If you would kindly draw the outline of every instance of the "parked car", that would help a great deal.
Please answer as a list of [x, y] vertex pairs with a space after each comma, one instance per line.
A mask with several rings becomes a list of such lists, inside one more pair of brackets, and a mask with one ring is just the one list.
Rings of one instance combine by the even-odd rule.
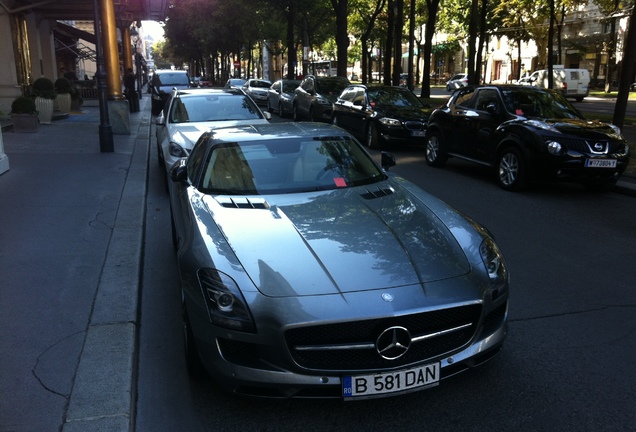
[[[579, 102], [589, 95], [590, 75], [588, 69], [575, 69], [565, 68], [561, 65], [555, 65], [553, 69], [553, 89], [559, 91], [567, 98], [573, 98]], [[529, 76], [519, 80], [519, 84], [535, 86], [542, 88], [548, 88], [548, 70], [539, 70], [534, 72]]]
[[466, 87], [468, 84], [468, 75], [464, 73], [459, 73], [461, 74], [457, 74], [447, 81], [446, 86], [446, 90], [448, 91], [452, 91], [462, 87]]
[[350, 399], [387, 396], [431, 387], [447, 377], [487, 361], [500, 350], [507, 332], [509, 278], [503, 257], [488, 231], [416, 186], [385, 171], [396, 161], [384, 152], [381, 168], [351, 135], [333, 125], [291, 122], [217, 129], [202, 135], [188, 158], [179, 160], [169, 172], [174, 185], [170, 194], [180, 275], [187, 366], [195, 377], [209, 372], [222, 387], [237, 394], [265, 397], [329, 397]]
[[241, 87], [245, 84], [246, 80], [245, 79], [237, 78], [231, 78], [227, 80], [225, 85], [224, 88]]
[[493, 86], [467, 87], [454, 93], [445, 106], [435, 110], [429, 119], [427, 130], [426, 161], [431, 166], [443, 166], [449, 157], [457, 157], [487, 165], [495, 169], [500, 186], [507, 190], [523, 190], [534, 178], [561, 179], [572, 179], [588, 185], [593, 188], [611, 188], [626, 168], [630, 157], [629, 149], [618, 127], [596, 121], [588, 120], [558, 92], [534, 87], [511, 85]]
[[380, 85], [351, 85], [345, 89], [335, 102], [332, 119], [333, 123], [351, 132], [370, 148], [384, 147], [388, 145], [425, 144], [425, 133], [427, 121], [432, 109], [421, 101], [414, 93], [404, 87], [396, 87]]
[[173, 92], [164, 109], [156, 119], [156, 133], [157, 149], [159, 164], [165, 167], [166, 171], [180, 158], [187, 156], [202, 133], [212, 128], [253, 124], [267, 123], [272, 116], [268, 113], [263, 113], [253, 101], [239, 89], [202, 89], [177, 90]]
[[294, 121], [298, 121], [304, 118], [314, 121], [323, 121], [330, 122], [332, 117], [333, 103], [342, 92], [350, 83], [348, 79], [344, 77], [321, 77], [312, 75], [308, 75], [303, 79], [301, 83], [296, 89], [293, 104], [293, 115]]
[[163, 70], [155, 70], [149, 85], [149, 91], [151, 94], [151, 111], [152, 115], [158, 115], [164, 107], [167, 100], [170, 96], [173, 89], [183, 90], [190, 87], [190, 79], [186, 71], [180, 70]]
[[270, 81], [261, 79], [248, 79], [243, 85], [242, 87], [245, 93], [251, 97], [257, 104], [262, 105], [266, 105], [268, 98], [268, 91], [272, 84]]
[[267, 110], [270, 112], [277, 111], [280, 117], [283, 117], [287, 114], [293, 113], [293, 101], [295, 89], [300, 85], [300, 80], [281, 79], [274, 82], [268, 91], [267, 100]]

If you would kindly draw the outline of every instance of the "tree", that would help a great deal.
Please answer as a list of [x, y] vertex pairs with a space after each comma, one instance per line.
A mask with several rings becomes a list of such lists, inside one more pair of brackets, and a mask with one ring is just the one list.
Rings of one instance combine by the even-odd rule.
[[432, 43], [433, 37], [436, 31], [436, 27], [435, 26], [437, 18], [437, 13], [439, 8], [440, 0], [426, 0], [427, 8], [427, 20], [425, 28], [424, 59], [424, 68], [422, 78], [421, 97], [426, 98], [430, 98], [430, 60], [432, 52]]
[[337, 68], [337, 75], [346, 77], [347, 73], [347, 60], [348, 56], [347, 51], [349, 44], [348, 30], [347, 26], [348, 12], [348, 0], [331, 0], [336, 16], [336, 32], [337, 54], [338, 63]]

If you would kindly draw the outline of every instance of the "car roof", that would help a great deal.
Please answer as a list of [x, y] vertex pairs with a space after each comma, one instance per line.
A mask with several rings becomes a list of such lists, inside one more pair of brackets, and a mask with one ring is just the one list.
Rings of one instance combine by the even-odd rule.
[[181, 97], [194, 96], [204, 94], [213, 94], [246, 95], [241, 89], [233, 88], [223, 88], [219, 87], [217, 88], [190, 88], [186, 89], [174, 90], [177, 96]]
[[278, 140], [298, 138], [329, 137], [352, 137], [349, 133], [338, 127], [327, 123], [297, 122], [288, 122], [284, 123], [271, 123], [254, 125], [234, 126], [221, 128], [217, 128], [209, 132], [214, 142], [244, 142], [264, 140]]

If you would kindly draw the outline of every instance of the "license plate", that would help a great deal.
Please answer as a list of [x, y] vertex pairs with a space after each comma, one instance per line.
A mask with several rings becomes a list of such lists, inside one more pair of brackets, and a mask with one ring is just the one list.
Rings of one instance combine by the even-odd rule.
[[617, 160], [615, 159], [587, 159], [585, 165], [586, 167], [607, 168], [616, 168]]
[[424, 137], [425, 135], [425, 131], [411, 131], [411, 136], [418, 137]]
[[420, 387], [429, 386], [438, 383], [440, 378], [440, 363], [436, 363], [420, 367], [404, 370], [372, 375], [348, 376], [344, 377], [343, 382], [343, 397], [366, 397], [399, 392], [408, 391]]

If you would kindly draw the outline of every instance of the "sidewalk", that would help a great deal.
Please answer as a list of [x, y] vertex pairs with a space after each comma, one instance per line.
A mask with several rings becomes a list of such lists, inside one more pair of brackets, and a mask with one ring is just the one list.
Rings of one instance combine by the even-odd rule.
[[100, 153], [98, 133], [99, 110], [97, 106], [82, 106], [82, 112], [40, 127], [38, 132], [21, 134], [3, 130], [4, 149], [9, 158], [10, 169], [0, 176], [0, 343], [2, 350], [0, 374], [0, 430], [127, 431], [134, 429], [136, 355], [139, 293], [147, 181], [150, 123], [149, 97], [141, 99], [141, 112], [130, 115], [131, 135], [114, 135], [114, 153]]

